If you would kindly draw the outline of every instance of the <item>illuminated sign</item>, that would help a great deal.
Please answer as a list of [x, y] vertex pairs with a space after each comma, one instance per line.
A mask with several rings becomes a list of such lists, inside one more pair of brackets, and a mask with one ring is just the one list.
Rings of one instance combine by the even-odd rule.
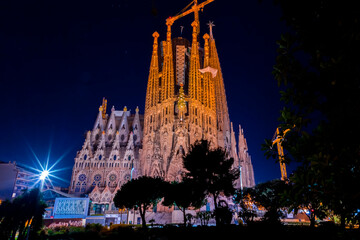
[[88, 213], [89, 203], [89, 198], [57, 198], [55, 199], [54, 212], [54, 218], [84, 218], [86, 217]]

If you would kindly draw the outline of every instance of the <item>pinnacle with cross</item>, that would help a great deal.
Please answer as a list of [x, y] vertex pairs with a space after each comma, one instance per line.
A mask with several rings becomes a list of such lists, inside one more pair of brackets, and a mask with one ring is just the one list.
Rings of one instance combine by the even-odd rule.
[[207, 23], [208, 26], [210, 30], [210, 38], [213, 39], [212, 27], [214, 27], [215, 26], [213, 21], [209, 21], [209, 23]]

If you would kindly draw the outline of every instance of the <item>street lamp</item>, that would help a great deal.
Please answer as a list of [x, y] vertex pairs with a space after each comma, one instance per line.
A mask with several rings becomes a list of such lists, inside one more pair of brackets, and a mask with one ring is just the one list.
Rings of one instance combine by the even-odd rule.
[[49, 174], [49, 171], [47, 170], [45, 170], [41, 172], [39, 179], [42, 181], [44, 181]]
[[49, 171], [45, 169], [45, 170], [42, 171], [39, 177], [40, 182], [41, 180], [40, 187], [40, 191], [44, 190], [43, 189], [46, 178], [48, 178], [49, 174]]

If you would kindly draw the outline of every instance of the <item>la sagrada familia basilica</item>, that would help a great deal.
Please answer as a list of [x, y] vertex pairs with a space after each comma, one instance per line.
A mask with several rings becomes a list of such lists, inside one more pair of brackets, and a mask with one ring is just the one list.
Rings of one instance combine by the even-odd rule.
[[[163, 41], [159, 41], [159, 36], [158, 32], [153, 32], [153, 46], [147, 88], [144, 115], [140, 114], [141, 110], [136, 107], [135, 114], [125, 107], [121, 110], [116, 110], [114, 106], [107, 112], [107, 100], [103, 98], [103, 103], [100, 107], [93, 129], [88, 131], [82, 148], [76, 155], [69, 192], [77, 195], [88, 194], [93, 203], [113, 205], [112, 199], [119, 188], [129, 180], [144, 175], [161, 177], [169, 181], [181, 181], [181, 174], [183, 170], [182, 158], [189, 152], [190, 146], [198, 140], [205, 139], [209, 141], [212, 147], [220, 147], [226, 150], [228, 156], [234, 158], [234, 168], [241, 169], [241, 176], [237, 183], [237, 187], [251, 187], [255, 185], [253, 169], [243, 129], [239, 126], [238, 143], [229, 116], [224, 83], [211, 22], [209, 26], [209, 33], [205, 33], [200, 42], [198, 11], [214, 0], [208, 0], [201, 4], [196, 3], [188, 10], [180, 15], [166, 19], [167, 33]], [[196, 19], [192, 24], [192, 37], [191, 41], [181, 37], [172, 38], [171, 27], [175, 20], [189, 13], [194, 13]], [[201, 41], [204, 47], [199, 47]]]

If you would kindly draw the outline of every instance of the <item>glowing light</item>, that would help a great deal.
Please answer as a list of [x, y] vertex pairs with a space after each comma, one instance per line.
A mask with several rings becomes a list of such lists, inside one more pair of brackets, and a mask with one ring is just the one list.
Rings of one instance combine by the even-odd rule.
[[64, 152], [59, 158], [55, 159], [53, 163], [51, 164], [50, 165], [51, 146], [52, 144], [50, 142], [50, 146], [48, 150], [47, 155], [43, 161], [40, 161], [39, 157], [37, 155], [34, 151], [32, 147], [28, 144], [28, 146], [33, 156], [35, 161], [34, 164], [36, 167], [27, 165], [22, 165], [25, 167], [31, 170], [35, 173], [33, 177], [32, 178], [34, 182], [32, 187], [36, 187], [40, 186], [40, 190], [48, 189], [50, 188], [54, 188], [54, 186], [53, 182], [57, 180], [59, 180], [68, 184], [68, 181], [58, 176], [56, 176], [57, 173], [64, 170], [70, 169], [70, 167], [62, 168], [55, 169], [55, 166], [64, 159], [64, 157], [70, 152], [70, 148], [69, 150]]
[[45, 178], [49, 175], [49, 171], [47, 170], [43, 170], [45, 171], [41, 172], [39, 179], [43, 181], [44, 179], [45, 181]]

